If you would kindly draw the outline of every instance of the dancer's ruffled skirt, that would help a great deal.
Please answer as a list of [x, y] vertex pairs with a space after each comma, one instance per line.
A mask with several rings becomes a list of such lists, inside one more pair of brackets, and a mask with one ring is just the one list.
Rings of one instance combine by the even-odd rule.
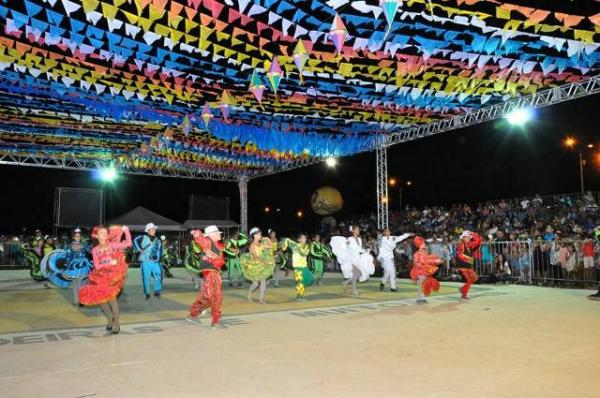
[[88, 283], [79, 290], [79, 300], [82, 305], [97, 305], [106, 303], [117, 297], [124, 285], [128, 266], [123, 256], [115, 265], [109, 266], [105, 266], [101, 268], [94, 268], [88, 277]]
[[265, 251], [260, 259], [256, 259], [249, 253], [245, 253], [240, 257], [240, 261], [244, 276], [244, 278], [250, 281], [258, 281], [266, 279], [273, 275], [275, 267], [275, 263], [273, 255], [269, 251]]
[[410, 273], [411, 280], [417, 281], [419, 276], [425, 276], [426, 278], [422, 285], [422, 289], [425, 296], [429, 296], [433, 291], [437, 292], [440, 287], [440, 282], [432, 276], [437, 272], [438, 267], [434, 266], [413, 266]]
[[359, 269], [361, 273], [359, 280], [361, 282], [366, 282], [369, 278], [375, 271], [374, 261], [373, 256], [368, 253], [364, 253], [360, 254], [356, 253], [352, 253], [341, 261], [338, 257], [338, 261], [344, 278], [351, 278], [353, 271], [353, 266]]

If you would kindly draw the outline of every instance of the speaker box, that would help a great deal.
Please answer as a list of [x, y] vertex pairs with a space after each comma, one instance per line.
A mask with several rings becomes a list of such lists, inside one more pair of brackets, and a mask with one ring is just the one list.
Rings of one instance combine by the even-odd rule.
[[189, 195], [189, 210], [188, 219], [193, 220], [230, 220], [230, 197], [224, 197], [200, 195]]
[[54, 223], [55, 227], [92, 227], [104, 223], [104, 196], [102, 190], [61, 187], [55, 188], [54, 215]]

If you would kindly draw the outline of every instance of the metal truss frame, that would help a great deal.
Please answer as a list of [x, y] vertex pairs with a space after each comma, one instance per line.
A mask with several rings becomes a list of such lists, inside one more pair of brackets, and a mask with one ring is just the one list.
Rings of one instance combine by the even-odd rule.
[[516, 98], [460, 115], [421, 126], [414, 127], [386, 135], [383, 145], [390, 146], [465, 127], [502, 118], [515, 109], [528, 108], [534, 109], [553, 105], [591, 95], [600, 93], [600, 74], [580, 82], [576, 82], [541, 91], [535, 94]]
[[[502, 118], [513, 110], [526, 107], [534, 109], [548, 106], [600, 93], [600, 74], [582, 81], [567, 84], [526, 96], [511, 99], [504, 102], [424, 125], [418, 126], [387, 134], [384, 140], [377, 142], [373, 148], [369, 148], [364, 152], [374, 150], [381, 145], [386, 147], [473, 125]], [[311, 158], [291, 162], [282, 167], [269, 169], [250, 178], [263, 177], [313, 165], [325, 161], [321, 158]]]
[[256, 175], [249, 178], [257, 178], [264, 177], [277, 174], [284, 172], [306, 167], [314, 165], [320, 163], [322, 163], [326, 160], [322, 158], [311, 158], [307, 159], [301, 159], [290, 162], [285, 165], [281, 167], [275, 168], [269, 168], [262, 172], [260, 172]]
[[[0, 154], [0, 164], [21, 166], [71, 170], [96, 170], [110, 166], [110, 162], [98, 160], [81, 159], [73, 158], [58, 158], [46, 156], [25, 155], [11, 154]], [[119, 172], [136, 175], [156, 176], [165, 177], [194, 179], [213, 180], [217, 181], [234, 182], [239, 180], [240, 176], [232, 173], [209, 171], [200, 169], [194, 170], [149, 170], [129, 166], [118, 168]]]
[[[377, 225], [380, 230], [388, 227], [389, 207], [388, 184], [388, 171], [387, 148], [386, 146], [379, 144], [376, 149], [376, 168], [377, 174], [376, 178], [377, 196]], [[384, 140], [383, 136], [380, 140]]]

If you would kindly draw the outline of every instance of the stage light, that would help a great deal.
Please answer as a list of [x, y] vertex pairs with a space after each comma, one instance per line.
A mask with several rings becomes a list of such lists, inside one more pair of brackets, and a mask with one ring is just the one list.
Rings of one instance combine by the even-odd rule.
[[304, 217], [303, 216], [303, 212], [302, 211], [298, 211], [297, 213], [297, 217], [300, 218]]
[[280, 208], [277, 208], [276, 211], [277, 212], [279, 213], [281, 210]]
[[115, 166], [111, 166], [107, 168], [105, 168], [100, 170], [100, 176], [102, 180], [106, 182], [110, 182], [116, 179], [118, 175], [117, 170], [113, 167]]
[[265, 213], [269, 213], [270, 212], [270, 208], [269, 207], [265, 207], [264, 209]]
[[333, 168], [337, 165], [337, 159], [333, 157], [330, 157], [326, 158], [325, 162], [328, 167]]
[[525, 124], [532, 119], [533, 115], [532, 111], [527, 108], [520, 108], [513, 111], [506, 115], [506, 118], [511, 125], [516, 125], [520, 126]]
[[407, 181], [406, 184], [407, 186], [411, 186], [412, 185], [412, 181]]
[[394, 178], [390, 178], [389, 181], [389, 185], [392, 187], [396, 186], [397, 182], [398, 181]]

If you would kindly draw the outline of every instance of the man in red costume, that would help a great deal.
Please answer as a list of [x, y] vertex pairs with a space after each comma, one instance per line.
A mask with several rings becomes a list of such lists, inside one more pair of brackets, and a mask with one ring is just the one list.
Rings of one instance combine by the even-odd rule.
[[211, 326], [215, 327], [220, 325], [220, 319], [222, 300], [222, 290], [221, 269], [225, 263], [223, 251], [224, 251], [224, 245], [221, 241], [222, 235], [216, 226], [212, 225], [205, 228], [204, 234], [198, 230], [191, 231], [194, 240], [202, 249], [202, 256], [200, 264], [200, 270], [203, 276], [204, 282], [201, 290], [198, 294], [195, 301], [190, 307], [190, 313], [188, 320], [194, 322], [201, 312], [209, 308], [211, 309], [212, 321]]
[[461, 294], [461, 298], [465, 300], [469, 299], [468, 294], [470, 287], [478, 280], [478, 276], [473, 269], [474, 261], [474, 255], [481, 245], [482, 239], [478, 234], [470, 231], [465, 231], [461, 234], [457, 248], [457, 253], [456, 257], [457, 263], [457, 267], [467, 282], [459, 290]]

